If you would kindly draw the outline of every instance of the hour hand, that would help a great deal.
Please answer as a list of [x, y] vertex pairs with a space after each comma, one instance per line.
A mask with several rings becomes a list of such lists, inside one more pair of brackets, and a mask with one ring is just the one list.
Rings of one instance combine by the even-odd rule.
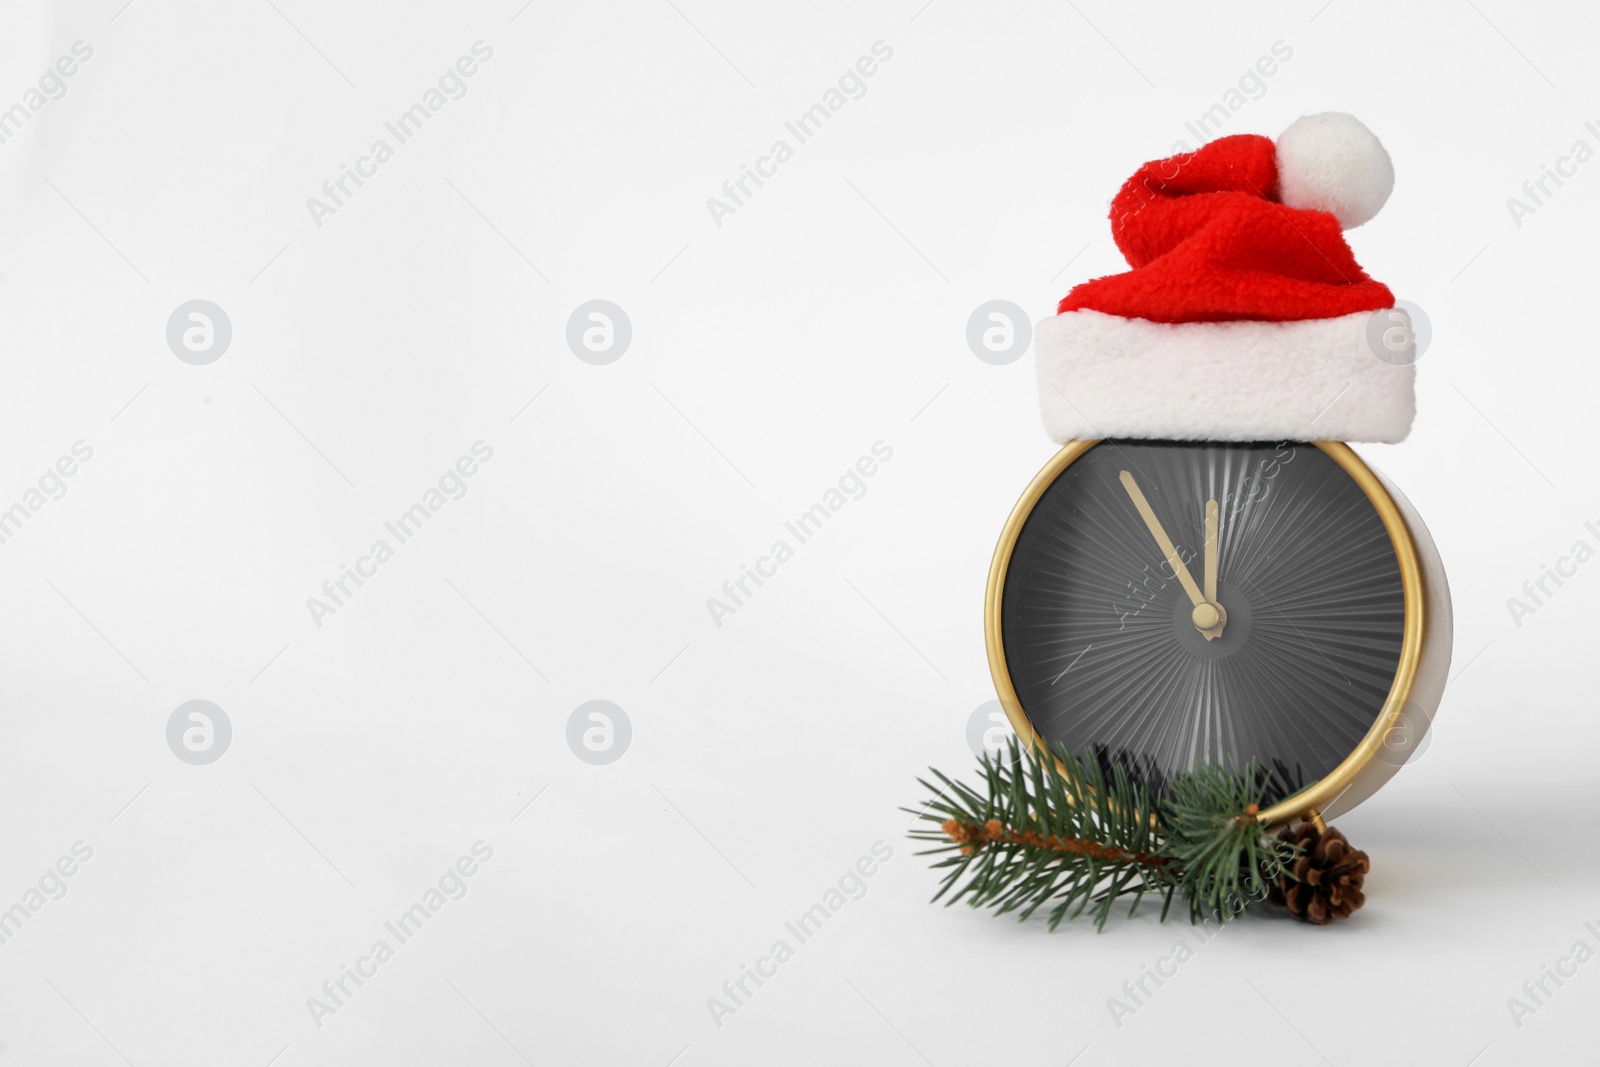
[[1204, 595], [1207, 600], [1215, 603], [1217, 599], [1218, 529], [1219, 515], [1219, 507], [1216, 499], [1210, 499], [1206, 506], [1204, 564]]
[[1217, 500], [1209, 499], [1206, 506], [1204, 562], [1204, 596], [1207, 603], [1205, 612], [1198, 607], [1193, 615], [1194, 624], [1210, 639], [1221, 635], [1226, 619], [1226, 613], [1218, 599], [1219, 506]]

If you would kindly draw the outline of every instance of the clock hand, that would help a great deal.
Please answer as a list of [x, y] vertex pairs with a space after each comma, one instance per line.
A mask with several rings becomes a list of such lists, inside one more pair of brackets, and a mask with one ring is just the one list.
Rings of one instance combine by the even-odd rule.
[[1176, 547], [1157, 518], [1151, 506], [1129, 471], [1123, 470], [1120, 474], [1120, 479], [1129, 496], [1183, 588], [1195, 606], [1199, 607], [1207, 602], [1178, 553]]
[[1226, 613], [1218, 600], [1219, 506], [1215, 499], [1209, 499], [1206, 506], [1204, 564], [1204, 595], [1207, 603], [1205, 612], [1198, 605], [1192, 617], [1195, 624], [1209, 639], [1220, 636], [1226, 621]]
[[1205, 525], [1204, 572], [1204, 594], [1207, 601], [1215, 602], [1217, 597], [1218, 517], [1218, 502], [1214, 499], [1207, 501]]

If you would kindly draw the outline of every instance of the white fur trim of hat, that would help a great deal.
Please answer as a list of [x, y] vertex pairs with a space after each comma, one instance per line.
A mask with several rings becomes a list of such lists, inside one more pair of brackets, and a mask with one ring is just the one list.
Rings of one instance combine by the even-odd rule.
[[[1035, 344], [1041, 410], [1047, 432], [1057, 442], [1114, 437], [1180, 440], [1250, 441], [1327, 440], [1394, 443], [1406, 438], [1415, 415], [1414, 341], [1408, 314], [1400, 307], [1331, 318], [1293, 321], [1234, 321], [1168, 324], [1083, 310], [1055, 316], [1037, 324]], [[1375, 353], [1373, 337], [1385, 338], [1383, 359]]]

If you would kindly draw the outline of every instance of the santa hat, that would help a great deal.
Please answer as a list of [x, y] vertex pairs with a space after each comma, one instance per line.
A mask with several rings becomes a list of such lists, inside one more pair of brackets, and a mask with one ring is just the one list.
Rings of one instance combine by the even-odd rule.
[[1390, 158], [1373, 133], [1350, 115], [1328, 113], [1299, 119], [1274, 142], [1260, 135], [1225, 136], [1194, 151], [1145, 164], [1127, 181], [1111, 204], [1112, 235], [1133, 270], [1079, 284], [1060, 302], [1058, 315], [1038, 325], [1036, 347], [1042, 410], [1047, 429], [1055, 440], [1115, 437], [1172, 439], [1400, 441], [1408, 434], [1414, 415], [1414, 350], [1409, 319], [1386, 286], [1370, 278], [1356, 261], [1341, 231], [1373, 218], [1391, 193], [1394, 176]]

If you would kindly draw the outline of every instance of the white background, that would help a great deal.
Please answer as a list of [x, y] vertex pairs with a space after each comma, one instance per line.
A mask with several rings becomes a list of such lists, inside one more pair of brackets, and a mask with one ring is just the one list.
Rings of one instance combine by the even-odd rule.
[[[1600, 563], [1590, 563], [1518, 627], [1506, 602], [1600, 523], [1594, 468], [1593, 241], [1600, 215], [1600, 162], [1586, 164], [1518, 227], [1505, 202], [1581, 138], [1597, 149], [1596, 12], [1576, 3], [1150, 5], [901, 3], [348, 4], [97, 2], [8, 6], [0, 21], [0, 108], [17, 101], [79, 39], [94, 55], [0, 150], [0, 508], [14, 505], [80, 439], [94, 456], [1, 547], [0, 909], [82, 840], [94, 854], [0, 949], [0, 1064], [346, 1064], [1121, 1063], [1182, 1053], [1196, 1062], [1572, 1064], [1592, 1057], [1600, 962], [1589, 962], [1518, 1028], [1506, 1002], [1597, 924], [1594, 645]], [[1031, 356], [998, 368], [973, 357], [964, 328], [978, 303], [1007, 298], [1041, 319], [1073, 282], [1121, 269], [1104, 216], [1110, 196], [1140, 161], [1164, 155], [1280, 39], [1294, 52], [1223, 131], [1275, 134], [1302, 112], [1359, 114], [1388, 144], [1399, 180], [1386, 211], [1350, 238], [1361, 263], [1433, 320], [1411, 440], [1359, 451], [1398, 482], [1430, 524], [1450, 571], [1456, 606], [1455, 672], [1426, 753], [1340, 826], [1373, 856], [1368, 908], [1336, 930], [1253, 917], [1227, 929], [1119, 1027], [1107, 1002], [1192, 932], [1147, 914], [1098, 934], [928, 906], [936, 880], [903, 837], [926, 765], [966, 773], [968, 716], [991, 696], [979, 607], [992, 543], [1016, 496], [1054, 450], [1038, 425]], [[479, 39], [495, 50], [467, 86], [319, 229], [305, 205]], [[705, 604], [881, 439], [894, 458], [738, 612], [715, 626]], [[754, 197], [717, 227], [705, 204], [880, 39], [894, 56]], [[480, 439], [494, 458], [335, 614], [315, 625], [306, 604]], [[336, 1013], [314, 1023], [307, 1002], [480, 839], [494, 857]], [[706, 1005], [880, 839], [894, 857], [734, 1015], [715, 1026]], [[191, 767], [167, 748], [167, 718], [192, 698], [225, 708], [234, 738], [220, 761]], [[568, 315], [592, 298], [625, 308], [634, 339], [615, 364], [582, 363], [565, 343]], [[622, 760], [591, 767], [567, 747], [567, 718], [592, 698], [625, 708], [634, 736]], [[196, 297], [227, 311], [232, 346], [207, 367], [177, 360], [164, 338], [168, 315]]]

